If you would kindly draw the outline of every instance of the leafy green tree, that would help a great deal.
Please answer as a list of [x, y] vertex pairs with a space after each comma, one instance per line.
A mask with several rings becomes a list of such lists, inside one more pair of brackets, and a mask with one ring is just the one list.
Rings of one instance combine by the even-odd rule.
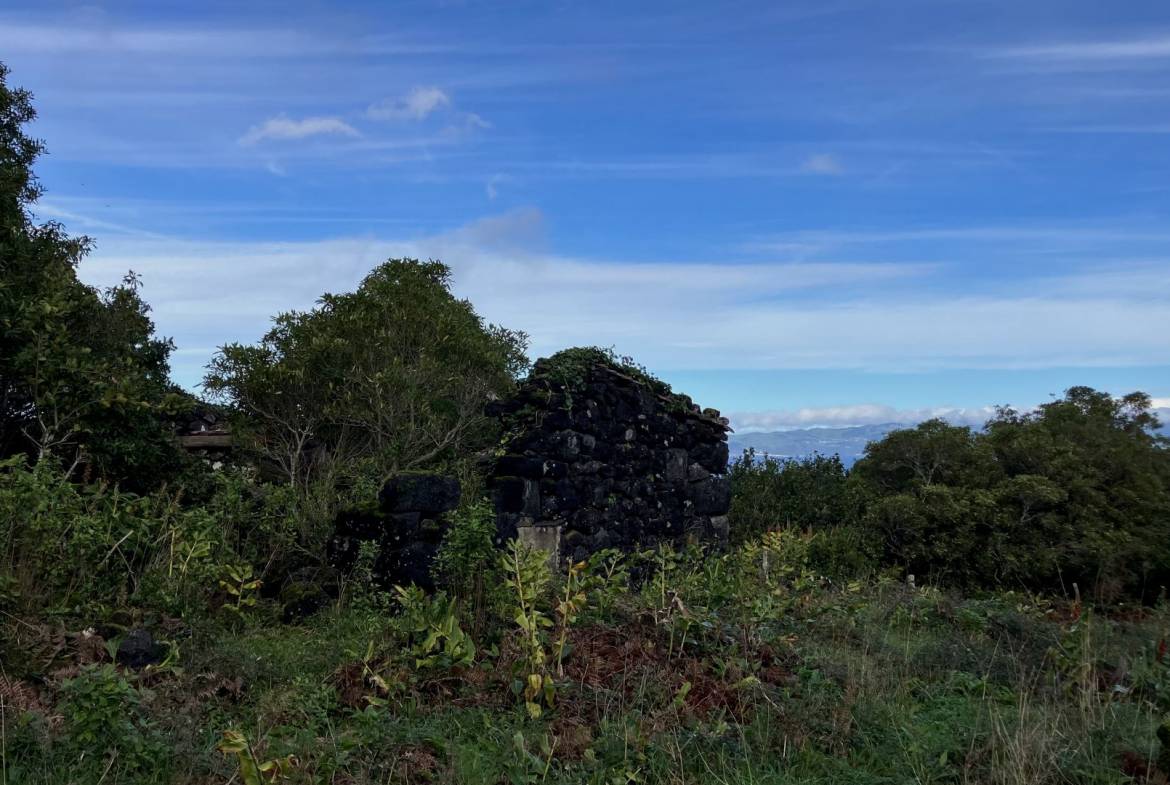
[[1044, 582], [1070, 590], [1072, 581], [1104, 597], [1125, 593], [1153, 596], [1170, 582], [1170, 451], [1166, 439], [1155, 435], [1159, 424], [1148, 395], [1138, 392], [1117, 398], [1087, 387], [1073, 387], [1059, 398], [1025, 415], [1003, 408], [988, 425], [986, 437], [1009, 481], [996, 487], [1006, 515], [1020, 534], [1020, 549], [1048, 554], [1042, 565], [1033, 565], [1033, 573]]
[[852, 498], [847, 482], [847, 473], [839, 457], [817, 455], [797, 460], [783, 460], [767, 456], [759, 456], [750, 449], [730, 464], [729, 473], [733, 491], [731, 511], [732, 529], [737, 539], [746, 540], [776, 528], [825, 529], [847, 523], [852, 517]]
[[1166, 440], [1154, 434], [1159, 425], [1148, 395], [1135, 393], [1119, 398], [1085, 387], [1076, 387], [1028, 415], [1002, 408], [981, 433], [935, 420], [894, 433], [868, 446], [865, 457], [857, 463], [849, 480], [862, 500], [861, 524], [881, 537], [885, 560], [913, 573], [960, 585], [1018, 586], [1072, 593], [1073, 585], [1105, 601], [1123, 595], [1153, 598], [1170, 582], [1170, 454]]
[[391, 260], [374, 269], [353, 293], [323, 295], [314, 310], [280, 314], [258, 345], [225, 345], [213, 360], [204, 387], [237, 408], [237, 432], [293, 484], [305, 484], [363, 465], [379, 481], [405, 470], [467, 461], [473, 451], [487, 446], [494, 436], [493, 422], [482, 413], [487, 400], [507, 393], [527, 364], [525, 334], [485, 324], [468, 301], [456, 298], [450, 291], [451, 271], [439, 261]]
[[147, 305], [138, 297], [138, 279], [130, 273], [121, 285], [100, 291], [79, 281], [75, 269], [93, 245], [87, 237], [71, 237], [55, 222], [35, 223], [30, 208], [42, 192], [31, 167], [45, 147], [23, 130], [36, 117], [28, 91], [7, 87], [8, 69], [0, 63], [0, 447], [5, 455], [26, 453], [36, 460], [54, 459], [69, 467], [83, 466], [107, 480], [149, 486], [181, 464], [181, 457], [165, 418], [181, 397], [167, 380], [171, 341], [155, 337]]

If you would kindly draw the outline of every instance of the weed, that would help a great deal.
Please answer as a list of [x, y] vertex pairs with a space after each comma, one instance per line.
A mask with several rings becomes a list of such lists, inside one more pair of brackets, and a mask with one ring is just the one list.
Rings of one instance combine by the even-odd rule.
[[223, 569], [223, 576], [219, 581], [219, 585], [231, 598], [223, 607], [241, 623], [246, 622], [249, 611], [257, 605], [257, 593], [261, 585], [261, 581], [253, 577], [253, 571], [251, 565], [243, 564], [241, 565], [225, 565]]
[[545, 630], [553, 626], [553, 622], [537, 606], [544, 599], [550, 582], [547, 553], [531, 548], [518, 539], [513, 539], [501, 559], [501, 567], [512, 591], [515, 604], [513, 619], [521, 631], [523, 657], [520, 678], [513, 685], [513, 690], [522, 696], [529, 715], [534, 719], [542, 715], [542, 704], [552, 706], [555, 696], [555, 684], [547, 669], [548, 655], [545, 646]]

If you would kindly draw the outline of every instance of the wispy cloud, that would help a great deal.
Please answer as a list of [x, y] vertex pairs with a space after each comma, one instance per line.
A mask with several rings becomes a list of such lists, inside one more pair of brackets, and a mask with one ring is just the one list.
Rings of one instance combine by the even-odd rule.
[[243, 145], [253, 145], [264, 140], [296, 140], [319, 136], [334, 136], [361, 137], [360, 132], [337, 116], [319, 116], [296, 119], [283, 115], [279, 115], [249, 129], [238, 141]]
[[887, 249], [899, 246], [910, 248], [946, 244], [953, 254], [955, 248], [974, 248], [1003, 247], [1015, 253], [1033, 251], [1053, 253], [1090, 252], [1097, 254], [1105, 250], [1115, 259], [1120, 253], [1119, 249], [1146, 245], [1163, 252], [1170, 244], [1170, 232], [1152, 226], [1147, 222], [1128, 225], [1124, 222], [1112, 221], [1095, 225], [1089, 221], [1076, 224], [1049, 223], [930, 226], [912, 226], [890, 229], [828, 229], [798, 230], [765, 235], [745, 241], [740, 247], [751, 252], [795, 254], [807, 256], [861, 248]]
[[982, 54], [987, 58], [1032, 61], [1063, 62], [1094, 62], [1160, 60], [1170, 58], [1170, 36], [1160, 35], [1108, 40], [1086, 41], [1069, 41], [1004, 47], [987, 50]]
[[0, 18], [0, 47], [7, 53], [24, 53], [49, 55], [76, 54], [151, 56], [174, 58], [219, 56], [247, 59], [288, 58], [357, 54], [414, 55], [449, 53], [453, 45], [438, 42], [410, 41], [385, 35], [373, 37], [331, 36], [319, 30], [310, 32], [274, 27], [149, 26], [113, 23], [99, 17], [83, 25], [60, 22], [50, 24], [30, 23]]
[[1136, 135], [1155, 134], [1159, 135], [1170, 134], [1170, 123], [1163, 123], [1159, 124], [1098, 124], [1045, 127], [1041, 131], [1057, 133], [1110, 134], [1119, 134], [1123, 135], [1132, 134]]
[[494, 200], [498, 198], [499, 194], [499, 187], [504, 184], [510, 182], [512, 178], [504, 174], [493, 174], [487, 181], [485, 185], [485, 193], [489, 200]]
[[443, 90], [433, 86], [422, 86], [414, 88], [404, 96], [384, 99], [369, 106], [366, 114], [373, 119], [397, 121], [410, 120], [422, 120], [436, 111], [445, 108], [449, 108], [452, 104], [450, 97]]
[[838, 175], [843, 174], [845, 170], [840, 160], [835, 156], [831, 154], [813, 154], [806, 158], [801, 165], [801, 171], [811, 174], [826, 175]]

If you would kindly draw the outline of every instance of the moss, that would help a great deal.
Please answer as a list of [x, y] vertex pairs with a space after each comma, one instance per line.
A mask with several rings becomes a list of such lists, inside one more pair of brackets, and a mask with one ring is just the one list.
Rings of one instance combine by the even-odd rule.
[[630, 357], [619, 355], [611, 348], [603, 348], [594, 346], [565, 349], [537, 362], [529, 376], [528, 383], [544, 384], [550, 395], [553, 389], [563, 390], [570, 402], [572, 393], [582, 391], [594, 369], [599, 366], [623, 374], [657, 394], [668, 398], [668, 408], [690, 409], [691, 401], [688, 396], [674, 393], [669, 384], [658, 378]]

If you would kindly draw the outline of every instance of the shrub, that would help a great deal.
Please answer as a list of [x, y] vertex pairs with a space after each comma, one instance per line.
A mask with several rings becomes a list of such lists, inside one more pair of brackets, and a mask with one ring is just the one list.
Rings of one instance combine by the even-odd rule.
[[440, 547], [433, 569], [437, 583], [446, 586], [452, 596], [462, 601], [469, 610], [475, 634], [482, 632], [486, 617], [489, 587], [499, 587], [500, 581], [493, 578], [498, 557], [494, 541], [496, 526], [494, 512], [488, 503], [478, 502], [456, 512]]
[[1170, 455], [1166, 439], [1155, 435], [1158, 425], [1149, 397], [1139, 392], [1119, 398], [1080, 386], [1029, 415], [1002, 408], [982, 433], [933, 420], [870, 444], [849, 478], [862, 504], [859, 522], [880, 539], [883, 560], [919, 575], [961, 586], [1017, 586], [1071, 594], [1073, 584], [1105, 601], [1124, 595], [1153, 599], [1170, 580]]
[[117, 605], [133, 598], [178, 611], [198, 600], [224, 542], [217, 519], [205, 508], [182, 508], [178, 496], [162, 492], [140, 497], [111, 487], [75, 485], [45, 462], [29, 469], [22, 456], [0, 463], [0, 567], [6, 575], [9, 599], [22, 601], [25, 610]]
[[110, 665], [88, 666], [76, 677], [64, 683], [60, 708], [64, 721], [64, 745], [77, 764], [77, 771], [99, 776], [114, 772], [113, 781], [120, 776], [147, 783], [167, 765], [166, 746], [155, 732], [142, 710], [142, 694]]
[[820, 529], [838, 525], [850, 519], [853, 507], [845, 469], [838, 456], [814, 456], [799, 460], [785, 460], [759, 455], [749, 449], [731, 463], [729, 473], [732, 486], [731, 531], [738, 542], [747, 541], [769, 530], [780, 528]]

